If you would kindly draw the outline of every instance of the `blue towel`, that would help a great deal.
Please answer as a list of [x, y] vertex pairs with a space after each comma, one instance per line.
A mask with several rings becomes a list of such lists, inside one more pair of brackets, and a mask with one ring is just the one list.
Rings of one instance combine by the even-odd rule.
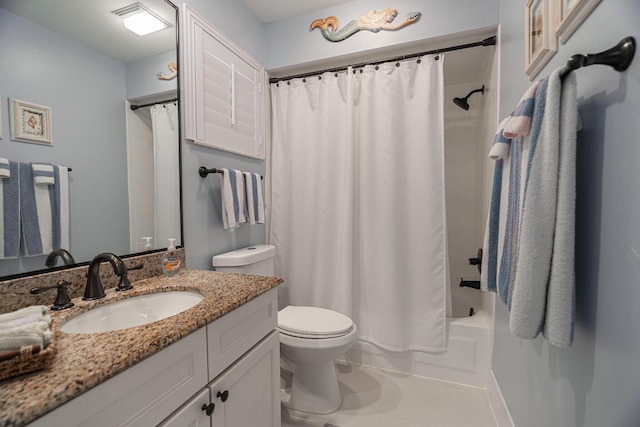
[[[50, 165], [42, 183], [36, 183], [35, 179], [43, 163], [34, 168], [34, 164], [20, 163], [20, 215], [22, 222], [22, 230], [24, 245], [24, 252], [26, 256], [35, 256], [48, 254], [53, 250], [61, 248], [69, 250], [68, 171], [67, 167]], [[53, 180], [53, 185], [49, 184]]]
[[0, 221], [0, 227], [2, 227], [2, 239], [0, 239], [0, 259], [17, 258], [19, 254], [20, 240], [20, 181], [19, 162], [8, 161], [8, 176], [0, 179], [0, 215], [2, 215], [2, 221]]
[[246, 194], [247, 208], [247, 216], [250, 224], [263, 224], [265, 220], [264, 204], [262, 192], [261, 177], [258, 173], [244, 172], [244, 178]]
[[499, 236], [499, 224], [501, 204], [501, 198], [504, 163], [504, 156], [508, 155], [511, 140], [504, 137], [503, 131], [504, 126], [508, 119], [508, 117], [502, 121], [497, 130], [491, 151], [490, 156], [496, 160], [494, 167], [494, 173], [491, 194], [487, 228], [485, 235], [484, 252], [483, 263], [481, 277], [481, 287], [483, 290], [497, 292], [497, 272], [498, 258]]
[[234, 169], [221, 169], [223, 173], [221, 193], [222, 193], [222, 216], [224, 228], [233, 230], [241, 224], [246, 222], [244, 194], [245, 194], [243, 176], [241, 171]]

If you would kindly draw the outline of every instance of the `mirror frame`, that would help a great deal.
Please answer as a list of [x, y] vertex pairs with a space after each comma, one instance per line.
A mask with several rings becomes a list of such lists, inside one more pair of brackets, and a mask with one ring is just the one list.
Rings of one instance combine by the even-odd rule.
[[[176, 246], [176, 248], [184, 248], [184, 235], [183, 206], [182, 164], [182, 143], [183, 137], [182, 114], [181, 77], [180, 36], [180, 7], [175, 5], [172, 1], [168, 0], [163, 1], [175, 10], [175, 25], [176, 61], [178, 65], [176, 96], [178, 105], [178, 128], [179, 126], [178, 138], [179, 189], [180, 219], [181, 244]], [[87, 261], [68, 265], [64, 265], [19, 273], [4, 276], [0, 276], [0, 282], [61, 271], [81, 267], [88, 266], [92, 261]], [[140, 252], [118, 255], [123, 260], [129, 258], [165, 252], [167, 248], [163, 248]]]

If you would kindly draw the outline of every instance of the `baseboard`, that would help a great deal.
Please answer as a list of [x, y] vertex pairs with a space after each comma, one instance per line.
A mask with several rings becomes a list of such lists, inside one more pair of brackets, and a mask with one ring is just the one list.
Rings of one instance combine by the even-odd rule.
[[492, 369], [490, 369], [489, 376], [489, 383], [487, 391], [491, 409], [495, 419], [497, 427], [515, 427], [515, 423], [514, 423], [503, 396]]

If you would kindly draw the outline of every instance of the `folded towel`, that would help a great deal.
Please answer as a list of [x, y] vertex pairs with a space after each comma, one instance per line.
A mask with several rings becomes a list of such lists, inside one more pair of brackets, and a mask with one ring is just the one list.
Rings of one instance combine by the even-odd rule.
[[10, 173], [9, 160], [5, 158], [0, 158], [0, 178], [8, 178], [10, 177]]
[[222, 193], [222, 216], [224, 228], [233, 230], [241, 224], [246, 222], [244, 194], [243, 176], [241, 171], [233, 169], [221, 169], [223, 173], [221, 193]]
[[9, 329], [19, 326], [26, 325], [32, 323], [43, 321], [47, 322], [50, 326], [51, 322], [51, 318], [49, 314], [44, 314], [32, 313], [22, 317], [5, 321], [0, 321], [0, 330]]
[[8, 329], [0, 330], [0, 353], [18, 350], [24, 346], [38, 345], [43, 349], [50, 343], [51, 335], [50, 325], [45, 321], [40, 321], [23, 325]]
[[34, 184], [41, 185], [55, 185], [54, 173], [54, 169], [53, 165], [49, 164], [39, 163], [31, 163]]
[[4, 178], [0, 179], [0, 259], [5, 259], [16, 258], [19, 256], [20, 242], [20, 207], [21, 203], [20, 190], [20, 183], [19, 162], [9, 161], [8, 164], [9, 171]]
[[261, 177], [258, 173], [243, 172], [246, 192], [247, 212], [248, 220], [250, 224], [263, 224], [265, 220], [264, 202], [262, 192]]
[[499, 125], [495, 136], [494, 141], [489, 153], [489, 157], [494, 160], [504, 159], [508, 156], [510, 148], [511, 140], [504, 135], [504, 126], [509, 122], [510, 116], [507, 116]]
[[535, 101], [535, 94], [541, 82], [536, 80], [522, 96], [516, 108], [509, 118], [508, 122], [504, 125], [504, 136], [508, 138], [514, 138], [528, 135], [530, 130], [533, 116]]
[[22, 318], [29, 315], [33, 314], [43, 316], [47, 315], [49, 312], [49, 307], [42, 305], [36, 305], [32, 306], [28, 306], [11, 312], [0, 314], [0, 322], [4, 322]]

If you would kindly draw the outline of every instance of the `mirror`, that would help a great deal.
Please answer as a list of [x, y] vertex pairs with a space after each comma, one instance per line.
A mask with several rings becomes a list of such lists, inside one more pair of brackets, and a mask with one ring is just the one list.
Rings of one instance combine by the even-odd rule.
[[[177, 7], [165, 0], [121, 0], [1, 0], [0, 6], [0, 157], [30, 167], [29, 162], [68, 166], [68, 249], [76, 263], [88, 262], [100, 252], [112, 252], [120, 256], [165, 248], [169, 237], [181, 244], [178, 84], [177, 69]], [[10, 116], [24, 114], [16, 109], [17, 101], [46, 107], [51, 119], [51, 142], [15, 140], [24, 125]], [[125, 28], [122, 14], [111, 13], [131, 4], [142, 5], [164, 21], [168, 27], [141, 37]], [[0, 262], [0, 278], [44, 270], [47, 253], [25, 256], [24, 237], [17, 258], [3, 253]], [[5, 223], [0, 238], [5, 239], [5, 229], [22, 225]], [[0, 197], [0, 204], [17, 204], [16, 200]], [[61, 268], [62, 259], [58, 256], [56, 268]], [[131, 105], [142, 106], [133, 111]]]

